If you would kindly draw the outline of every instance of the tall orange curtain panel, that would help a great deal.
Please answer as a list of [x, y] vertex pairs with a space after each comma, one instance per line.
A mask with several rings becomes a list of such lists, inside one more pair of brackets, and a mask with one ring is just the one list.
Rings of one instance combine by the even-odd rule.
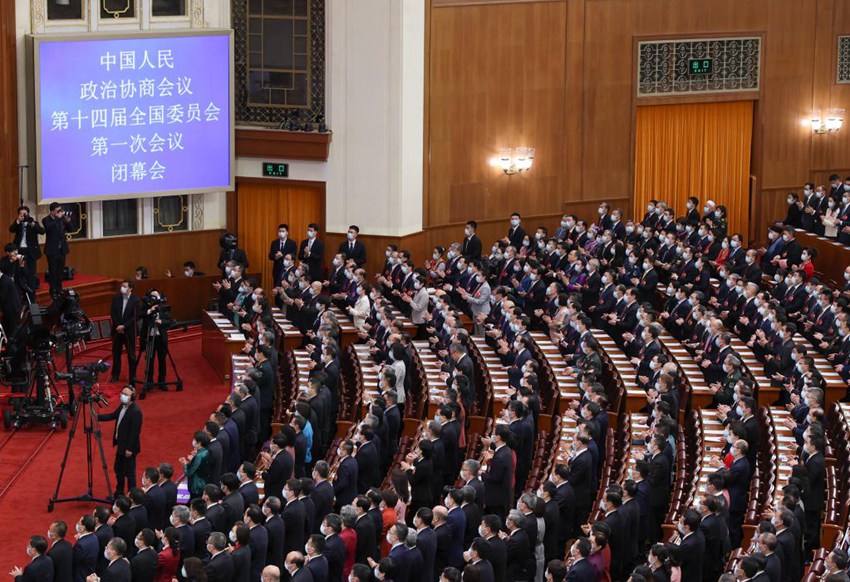
[[689, 196], [697, 196], [702, 204], [709, 199], [726, 206], [728, 214], [729, 233], [741, 232], [747, 241], [749, 210], [749, 183], [752, 139], [753, 105], [751, 101], [648, 106], [640, 106], [637, 110], [635, 153], [635, 216], [642, 216], [650, 199], [664, 200], [675, 210], [677, 217], [684, 214], [686, 201]]

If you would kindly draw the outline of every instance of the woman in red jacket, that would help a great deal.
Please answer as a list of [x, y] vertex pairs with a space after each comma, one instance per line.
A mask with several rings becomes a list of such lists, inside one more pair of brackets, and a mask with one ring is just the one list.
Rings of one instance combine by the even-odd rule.
[[155, 582], [171, 582], [172, 578], [176, 577], [178, 568], [180, 564], [179, 541], [179, 535], [175, 528], [169, 527], [164, 532], [161, 539], [163, 547], [157, 558], [157, 568]]

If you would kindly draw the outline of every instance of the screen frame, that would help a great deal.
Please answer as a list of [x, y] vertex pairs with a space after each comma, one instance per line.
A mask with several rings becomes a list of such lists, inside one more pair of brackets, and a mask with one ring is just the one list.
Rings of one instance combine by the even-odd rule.
[[[77, 34], [42, 34], [26, 35], [31, 45], [31, 62], [34, 122], [36, 193], [37, 204], [41, 205], [56, 202], [82, 202], [139, 198], [146, 198], [234, 191], [236, 171], [235, 132], [235, 102], [234, 31], [230, 29], [183, 29], [130, 32]], [[41, 126], [41, 106], [40, 49], [42, 43], [156, 38], [197, 37], [204, 36], [227, 36], [229, 49], [228, 75], [229, 87], [228, 91], [230, 115], [229, 125], [230, 176], [229, 185], [194, 189], [177, 189], [113, 195], [98, 195], [82, 197], [70, 197], [54, 198], [44, 196], [41, 171], [42, 153]]]

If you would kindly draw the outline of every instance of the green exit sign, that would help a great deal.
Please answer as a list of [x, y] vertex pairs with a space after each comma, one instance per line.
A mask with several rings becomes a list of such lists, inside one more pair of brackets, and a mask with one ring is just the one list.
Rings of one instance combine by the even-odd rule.
[[264, 162], [262, 165], [262, 175], [268, 177], [280, 177], [284, 178], [288, 177], [288, 173], [289, 167], [287, 163], [280, 163]]
[[689, 59], [689, 72], [693, 75], [706, 75], [711, 73], [713, 68], [713, 59]]

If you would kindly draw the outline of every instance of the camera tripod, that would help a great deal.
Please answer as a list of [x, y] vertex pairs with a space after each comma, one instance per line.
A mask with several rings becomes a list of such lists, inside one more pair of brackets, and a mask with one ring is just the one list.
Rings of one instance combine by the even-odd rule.
[[[107, 462], [102, 440], [102, 433], [95, 405], [99, 400], [95, 400], [91, 393], [91, 386], [82, 385], [81, 395], [78, 400], [77, 409], [69, 434], [55, 491], [48, 503], [48, 512], [52, 512], [56, 503], [75, 501], [95, 501], [101, 503], [109, 503], [113, 500], [109, 497], [103, 498], [95, 497], [93, 493], [93, 475], [94, 471], [93, 446], [93, 440], [96, 441], [104, 474], [107, 491], [112, 491]], [[86, 440], [87, 490], [81, 495], [74, 497], [59, 498], [59, 493], [73, 440], [76, 434], [81, 418]]]
[[[144, 377], [142, 381], [142, 388], [139, 394], [139, 399], [144, 399], [148, 390], [154, 385], [158, 385], [165, 390], [171, 385], [176, 386], [177, 391], [182, 391], [183, 387], [183, 383], [178, 371], [167, 342], [168, 333], [168, 327], [151, 322], [148, 327], [145, 348], [145, 368]], [[166, 342], [164, 345], [165, 349], [165, 354], [176, 377], [174, 381], [153, 382], [151, 379], [153, 375], [153, 366], [157, 340]]]
[[68, 415], [73, 403], [73, 391], [69, 388], [69, 402], [64, 406], [60, 405], [61, 397], [59, 391], [50, 374], [52, 361], [51, 353], [49, 349], [37, 349], [34, 356], [35, 365], [27, 374], [29, 387], [25, 395], [14, 408], [11, 412], [4, 417], [4, 424], [7, 429], [18, 428], [29, 422], [35, 422], [49, 424], [51, 428], [66, 428], [68, 424]]

